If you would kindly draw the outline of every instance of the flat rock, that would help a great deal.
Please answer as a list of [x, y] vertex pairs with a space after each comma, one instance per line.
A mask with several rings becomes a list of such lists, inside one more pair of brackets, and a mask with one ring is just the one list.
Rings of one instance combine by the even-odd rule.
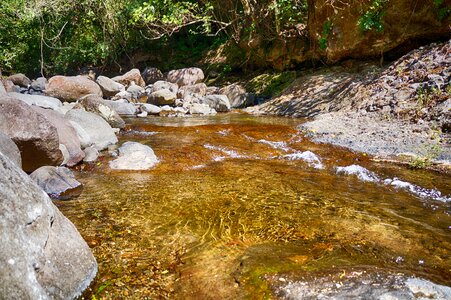
[[58, 99], [53, 97], [37, 95], [23, 94], [14, 92], [10, 92], [9, 95], [26, 103], [29, 105], [40, 106], [38, 107], [53, 109], [53, 110], [57, 110], [63, 106], [62, 102]]
[[67, 102], [74, 102], [82, 97], [90, 94], [94, 94], [98, 95], [102, 98], [102, 91], [97, 83], [83, 76], [55, 76], [50, 79], [45, 91], [48, 96], [54, 97]]
[[66, 200], [79, 195], [82, 191], [82, 184], [76, 180], [74, 175], [72, 171], [65, 167], [44, 166], [36, 170], [30, 174], [30, 178], [40, 187], [52, 198], [55, 199]]
[[9, 299], [75, 299], [87, 288], [97, 273], [97, 263], [90, 249], [75, 227], [58, 209], [36, 183], [5, 156], [0, 152], [0, 178], [8, 178], [8, 180], [0, 180], [0, 235], [0, 282], [0, 295]]
[[[74, 123], [79, 124], [75, 128], [79, 136], [82, 136], [81, 141], [86, 141], [86, 134], [89, 140], [87, 147], [91, 142], [93, 147], [100, 151], [108, 148], [109, 145], [117, 144], [118, 140], [112, 128], [104, 119], [97, 115], [93, 113], [88, 112], [78, 109], [73, 109], [66, 113], [65, 118]], [[82, 145], [83, 148], [83, 142]]]
[[119, 149], [119, 157], [109, 163], [111, 169], [122, 170], [147, 170], [152, 168], [159, 162], [153, 151], [149, 146], [143, 145], [139, 143], [133, 142], [125, 142]]
[[0, 131], [10, 137], [18, 147], [21, 153], [23, 169], [29, 173], [42, 166], [49, 165], [60, 165], [63, 160], [63, 156], [59, 148], [59, 139], [57, 129], [46, 117], [32, 109], [33, 108], [21, 101], [9, 96], [4, 95], [0, 97]]

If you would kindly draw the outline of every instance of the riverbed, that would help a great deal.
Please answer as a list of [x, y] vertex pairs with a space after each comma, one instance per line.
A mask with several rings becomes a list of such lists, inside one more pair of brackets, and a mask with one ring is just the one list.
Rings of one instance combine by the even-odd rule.
[[281, 297], [277, 291], [286, 281], [306, 278], [312, 274], [349, 274], [357, 270], [414, 276], [445, 285], [451, 285], [451, 217], [450, 213], [451, 177], [447, 175], [372, 161], [368, 154], [351, 152], [345, 149], [311, 142], [298, 129], [303, 119], [260, 117], [233, 113], [211, 117], [127, 119], [127, 128], [119, 135], [120, 142], [135, 141], [152, 147], [160, 162], [154, 169], [147, 171], [113, 171], [108, 166], [108, 154], [94, 165], [84, 164], [76, 170], [76, 178], [85, 185], [82, 193], [76, 200], [55, 202], [60, 210], [74, 223], [93, 251], [99, 265], [99, 274], [83, 298], [128, 299], [256, 299]]

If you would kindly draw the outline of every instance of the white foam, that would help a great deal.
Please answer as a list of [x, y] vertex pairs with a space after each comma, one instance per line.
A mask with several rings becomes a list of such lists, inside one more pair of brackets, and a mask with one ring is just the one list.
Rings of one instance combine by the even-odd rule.
[[304, 152], [297, 152], [289, 154], [282, 156], [284, 158], [290, 160], [302, 160], [306, 162], [310, 165], [317, 169], [324, 169], [324, 167], [320, 159], [317, 155], [310, 151], [306, 151]]
[[372, 182], [376, 182], [380, 181], [379, 177], [373, 172], [370, 171], [365, 168], [358, 165], [349, 165], [351, 166], [343, 167], [337, 167], [336, 170], [337, 174], [354, 175], [356, 175], [361, 181]]
[[410, 183], [405, 181], [402, 181], [397, 178], [392, 178], [394, 179], [386, 179], [384, 180], [384, 184], [392, 186], [396, 188], [405, 189], [414, 194], [422, 198], [431, 198], [438, 201], [446, 202], [450, 202], [451, 198], [446, 196], [443, 196], [440, 191], [439, 191], [435, 189], [427, 189]]
[[288, 147], [287, 143], [282, 141], [280, 142], [276, 142], [270, 141], [263, 139], [261, 139], [256, 142], [260, 143], [265, 144], [270, 146], [271, 147], [275, 149], [281, 150], [287, 152], [288, 152], [292, 150], [290, 147]]
[[[233, 150], [230, 150], [224, 147], [214, 146], [209, 144], [205, 144], [204, 147], [207, 149], [221, 152], [225, 154], [226, 154], [227, 157], [232, 158], [244, 158], [246, 157], [239, 154], [239, 153]], [[226, 158], [226, 157], [221, 156], [213, 158], [216, 161], [220, 161]]]

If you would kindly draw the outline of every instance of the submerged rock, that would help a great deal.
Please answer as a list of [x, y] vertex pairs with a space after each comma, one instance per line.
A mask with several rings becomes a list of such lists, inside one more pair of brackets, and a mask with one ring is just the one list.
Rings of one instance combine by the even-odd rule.
[[82, 191], [82, 184], [76, 180], [74, 175], [72, 171], [67, 168], [63, 167], [44, 166], [34, 171], [30, 176], [36, 183], [40, 187], [52, 198], [57, 199], [65, 200], [79, 195]]
[[155, 155], [153, 150], [149, 146], [143, 145], [139, 143], [133, 142], [125, 142], [119, 149], [119, 157], [109, 163], [111, 169], [122, 170], [147, 170], [153, 168], [159, 161]]
[[75, 299], [87, 288], [97, 272], [97, 263], [88, 246], [82, 238], [75, 227], [53, 204], [47, 195], [22, 171], [5, 156], [0, 152], [0, 178], [8, 178], [8, 180], [0, 180], [0, 241], [0, 289], [0, 296], [12, 299]]

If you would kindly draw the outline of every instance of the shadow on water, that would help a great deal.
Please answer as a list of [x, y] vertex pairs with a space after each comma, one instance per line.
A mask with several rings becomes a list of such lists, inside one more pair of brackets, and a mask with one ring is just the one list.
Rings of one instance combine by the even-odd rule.
[[[115, 298], [225, 299], [276, 297], [266, 276], [287, 272], [299, 274], [362, 266], [371, 269], [382, 268], [425, 277], [442, 284], [451, 283], [450, 232], [451, 221], [449, 203], [418, 197], [409, 192], [378, 183], [360, 181], [354, 176], [335, 175], [335, 167], [357, 164], [369, 169], [386, 178], [398, 177], [428, 189], [436, 188], [446, 195], [450, 194], [450, 178], [436, 173], [412, 171], [391, 165], [373, 164], [368, 157], [329, 146], [311, 143], [296, 131], [299, 119], [255, 117], [245, 115], [232, 114], [206, 118], [169, 119], [165, 118], [131, 119], [120, 141], [137, 141], [152, 147], [161, 162], [155, 169], [143, 172], [126, 172], [110, 171], [106, 158], [98, 165], [79, 171], [76, 176], [85, 186], [82, 196], [72, 201], [56, 204], [77, 227], [92, 248], [99, 264], [99, 274], [84, 298]], [[322, 168], [310, 161], [290, 159], [290, 154], [298, 154], [309, 150], [320, 158]]]

